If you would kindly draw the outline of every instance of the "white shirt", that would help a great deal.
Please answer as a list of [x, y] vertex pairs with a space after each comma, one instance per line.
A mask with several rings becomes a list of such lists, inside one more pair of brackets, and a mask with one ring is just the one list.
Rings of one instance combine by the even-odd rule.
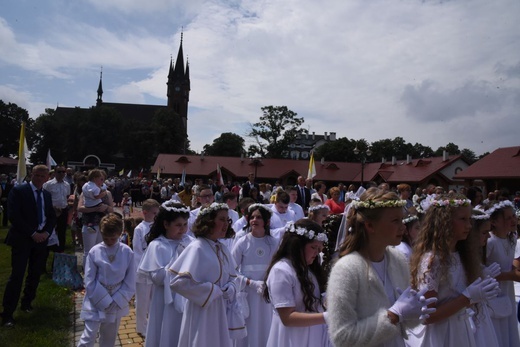
[[53, 207], [60, 209], [65, 209], [68, 205], [67, 201], [70, 194], [70, 184], [64, 181], [58, 182], [56, 178], [53, 178], [43, 184], [43, 188], [51, 193]]

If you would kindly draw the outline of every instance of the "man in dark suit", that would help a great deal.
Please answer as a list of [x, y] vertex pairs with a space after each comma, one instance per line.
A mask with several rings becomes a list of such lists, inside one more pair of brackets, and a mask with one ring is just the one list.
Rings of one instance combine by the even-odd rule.
[[25, 312], [32, 312], [31, 304], [35, 297], [40, 278], [41, 271], [43, 268], [42, 264], [45, 260], [47, 241], [56, 223], [56, 217], [53, 207], [50, 193], [42, 189], [49, 176], [48, 168], [44, 164], [33, 167], [31, 181], [14, 187], [9, 194], [8, 201], [9, 218], [11, 225], [5, 242], [11, 246], [11, 253], [12, 271], [6, 286], [3, 299], [2, 325], [6, 327], [14, 327], [13, 314], [18, 304], [21, 294], [23, 279], [27, 268], [27, 276], [25, 280], [24, 294], [21, 301], [21, 309]]
[[296, 203], [300, 205], [306, 214], [309, 207], [309, 205], [311, 198], [311, 194], [310, 190], [306, 187], [306, 182], [304, 177], [300, 176], [297, 179], [297, 185], [296, 185], [298, 196], [296, 202]]
[[255, 178], [254, 172], [253, 174], [252, 172], [248, 174], [248, 181], [242, 185], [242, 198], [249, 197], [250, 197], [250, 191], [254, 186], [259, 192], [259, 184], [254, 182]]

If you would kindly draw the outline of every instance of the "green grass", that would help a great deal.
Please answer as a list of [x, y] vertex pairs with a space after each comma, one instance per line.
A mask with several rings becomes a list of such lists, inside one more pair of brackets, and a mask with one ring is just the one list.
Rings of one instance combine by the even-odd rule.
[[[58, 347], [65, 346], [70, 347], [72, 343], [72, 323], [70, 314], [73, 309], [73, 292], [55, 284], [49, 274], [42, 275], [36, 298], [32, 304], [35, 310], [31, 313], [20, 312], [18, 307], [14, 314], [16, 325], [14, 329], [7, 329], [0, 326], [0, 346], [33, 347]], [[9, 246], [4, 244], [7, 228], [0, 227], [0, 301], [2, 297], [11, 269], [11, 251]], [[51, 269], [52, 257], [51, 251], [46, 269]], [[68, 245], [67, 253], [72, 253], [72, 247]]]

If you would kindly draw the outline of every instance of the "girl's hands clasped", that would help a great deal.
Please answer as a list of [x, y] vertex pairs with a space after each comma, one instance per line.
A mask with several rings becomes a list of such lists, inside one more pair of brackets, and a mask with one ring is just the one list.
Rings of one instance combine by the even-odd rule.
[[434, 297], [426, 299], [424, 296], [428, 288], [424, 288], [418, 292], [408, 287], [403, 293], [398, 287], [397, 290], [400, 295], [394, 304], [388, 310], [398, 316], [400, 322], [408, 320], [424, 320], [428, 318], [430, 314], [437, 310], [433, 307], [428, 307], [428, 305], [435, 303], [438, 299]]
[[495, 298], [499, 294], [500, 290], [498, 282], [493, 278], [489, 277], [483, 280], [479, 277], [461, 293], [469, 299], [471, 304], [477, 303]]

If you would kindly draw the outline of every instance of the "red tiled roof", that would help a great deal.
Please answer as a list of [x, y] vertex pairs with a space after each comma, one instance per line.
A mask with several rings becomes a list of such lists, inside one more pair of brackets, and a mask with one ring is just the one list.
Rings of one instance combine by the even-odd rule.
[[[448, 156], [448, 160], [444, 161], [442, 156], [440, 157], [413, 159], [408, 164], [406, 160], [397, 160], [394, 166], [391, 162], [383, 163], [366, 163], [364, 171], [364, 181], [368, 181], [372, 180], [381, 181], [376, 178], [380, 177], [386, 182], [395, 184], [402, 183], [418, 183], [427, 181], [431, 177], [439, 174], [445, 168], [456, 163], [457, 161], [462, 160], [464, 164], [468, 165], [462, 155]], [[361, 178], [361, 172], [359, 168], [358, 175], [354, 177], [353, 181], [359, 182]], [[358, 167], [361, 167], [358, 162]]]
[[[215, 176], [216, 172], [217, 164], [219, 164], [223, 173], [224, 177], [232, 176], [235, 177], [247, 177], [248, 173], [255, 172], [255, 162], [251, 159], [247, 158], [210, 156], [167, 154], [159, 154], [152, 168], [152, 172], [156, 173], [160, 167], [162, 174], [180, 176], [185, 168], [187, 176]], [[289, 175], [297, 175], [307, 176], [309, 164], [308, 160], [276, 159], [261, 159], [258, 163], [256, 172], [259, 179], [267, 179], [274, 180], [282, 178]], [[351, 182], [360, 170], [360, 163], [327, 162], [322, 165], [318, 160], [315, 164], [317, 174], [313, 181], [322, 180], [337, 182]]]
[[516, 146], [514, 147], [499, 148], [473, 164], [464, 170], [455, 175], [455, 178], [462, 179], [520, 179], [520, 146]]
[[18, 164], [18, 160], [7, 157], [0, 156], [0, 165], [11, 166], [15, 166]]

